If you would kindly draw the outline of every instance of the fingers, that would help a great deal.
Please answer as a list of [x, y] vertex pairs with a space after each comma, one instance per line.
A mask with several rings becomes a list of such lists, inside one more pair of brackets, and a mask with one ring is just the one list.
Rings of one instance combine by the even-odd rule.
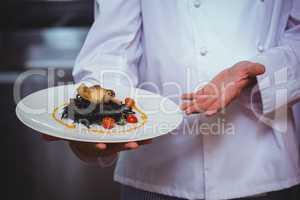
[[217, 99], [211, 98], [212, 99], [207, 99], [204, 101], [200, 103], [194, 102], [185, 102], [181, 105], [181, 109], [188, 115], [196, 113], [202, 113], [208, 116], [211, 116], [216, 114], [220, 109], [220, 103]]
[[204, 112], [203, 108], [202, 110], [199, 104], [195, 103], [193, 103], [193, 104], [187, 107], [185, 111], [187, 115], [194, 114], [192, 113], [197, 113]]
[[205, 112], [206, 116], [212, 116], [218, 113], [218, 110], [210, 110]]
[[128, 150], [135, 149], [139, 148], [141, 145], [145, 145], [153, 143], [152, 142], [151, 138], [150, 140], [146, 140], [134, 142], [129, 142], [124, 144], [124, 148]]
[[195, 94], [193, 95], [194, 99], [191, 101], [187, 101], [182, 103], [180, 107], [182, 111], [185, 111], [187, 115], [194, 113], [206, 112], [208, 108], [218, 100], [216, 96], [214, 95], [201, 95]]
[[122, 151], [129, 150], [133, 150], [139, 148], [139, 146], [149, 144], [153, 143], [152, 142], [152, 140], [143, 140], [145, 141], [131, 142], [125, 143], [109, 144], [101, 143], [95, 144], [96, 149], [97, 149], [101, 152], [105, 152], [116, 153]]
[[58, 141], [62, 140], [59, 138], [47, 135], [42, 135], [42, 139], [49, 142]]
[[100, 150], [105, 150], [107, 147], [107, 145], [103, 143], [98, 143], [97, 145], [96, 143], [96, 148], [98, 148]]
[[111, 156], [123, 151], [133, 150], [139, 148], [140, 145], [148, 144], [151, 143], [151, 140], [147, 140], [138, 142], [118, 143], [110, 143], [112, 144], [104, 143], [99, 143], [95, 144], [91, 143], [79, 142], [69, 141], [70, 146], [77, 156], [78, 155], [80, 158], [80, 155], [85, 155], [89, 157], [95, 158], [101, 156]]
[[208, 96], [206, 95], [205, 94], [205, 90], [210, 87], [208, 84], [206, 87], [204, 87], [201, 89], [195, 92], [189, 93], [184, 93], [181, 97], [182, 100], [192, 100], [196, 98], [201, 98], [203, 96]]
[[214, 115], [218, 113], [221, 109], [220, 103], [217, 101], [215, 102], [210, 105], [205, 113], [205, 115], [209, 117]]
[[199, 104], [196, 103], [198, 102], [192, 101], [188, 101], [190, 102], [186, 102], [182, 103], [182, 105], [180, 107], [183, 112], [184, 110], [187, 115], [194, 113], [199, 113], [204, 111]]
[[182, 100], [187, 101], [182, 103], [180, 107], [184, 111], [188, 114], [199, 113], [204, 113], [209, 116], [216, 114], [219, 111], [224, 108], [234, 100], [246, 86], [250, 84], [252, 79], [261, 74], [265, 73], [265, 67], [258, 63], [245, 62], [241, 62], [229, 69], [222, 72], [218, 75], [208, 84], [198, 91], [193, 93], [187, 93], [182, 95]]
[[193, 100], [195, 98], [196, 94], [194, 93], [186, 93], [182, 95], [181, 99], [184, 100]]
[[127, 149], [137, 149], [139, 146], [140, 145], [136, 142], [129, 142], [125, 144], [124, 143], [124, 147]]
[[180, 105], [180, 109], [183, 111], [184, 111], [189, 107], [193, 105], [195, 103], [192, 101], [187, 101], [189, 102], [184, 102]]
[[251, 65], [247, 68], [248, 76], [251, 77], [255, 77], [257, 76], [265, 73], [265, 69], [264, 65], [257, 63], [255, 63]]
[[150, 140], [146, 140], [140, 141], [137, 143], [140, 145], [145, 145], [153, 143], [152, 142], [151, 138]]

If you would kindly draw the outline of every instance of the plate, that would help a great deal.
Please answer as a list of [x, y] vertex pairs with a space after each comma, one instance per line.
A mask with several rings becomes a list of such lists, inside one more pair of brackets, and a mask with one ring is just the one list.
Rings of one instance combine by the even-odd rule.
[[88, 128], [80, 123], [78, 124], [72, 125], [73, 123], [67, 120], [61, 120], [61, 113], [64, 106], [69, 102], [70, 98], [74, 98], [76, 95], [76, 89], [79, 85], [65, 85], [61, 86], [50, 88], [36, 92], [26, 97], [17, 104], [16, 111], [17, 117], [27, 126], [43, 134], [56, 137], [63, 139], [75, 141], [99, 143], [116, 143], [134, 141], [138, 141], [155, 138], [171, 132], [179, 126], [183, 119], [183, 114], [175, 103], [169, 99], [142, 89], [119, 86], [113, 89], [115, 92], [118, 99], [123, 100], [127, 97], [130, 97], [134, 99], [136, 103], [136, 111], [139, 121], [137, 124], [131, 124], [124, 126], [117, 126], [112, 129], [107, 130], [100, 126], [95, 126]]

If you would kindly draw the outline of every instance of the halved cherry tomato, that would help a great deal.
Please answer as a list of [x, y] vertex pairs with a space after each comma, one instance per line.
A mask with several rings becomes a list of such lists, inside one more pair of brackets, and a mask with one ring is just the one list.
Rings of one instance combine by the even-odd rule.
[[103, 118], [102, 122], [102, 126], [106, 129], [112, 129], [115, 125], [115, 120], [113, 118], [109, 117], [104, 117], [106, 118]]
[[138, 121], [137, 117], [135, 115], [131, 114], [127, 116], [126, 121], [129, 123], [137, 123]]
[[125, 100], [125, 105], [130, 108], [131, 108], [135, 105], [135, 101], [131, 98], [127, 97]]

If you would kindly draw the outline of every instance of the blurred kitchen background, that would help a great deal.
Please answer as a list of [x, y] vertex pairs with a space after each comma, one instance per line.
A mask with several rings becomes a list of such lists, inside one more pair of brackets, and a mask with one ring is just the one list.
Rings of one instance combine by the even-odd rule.
[[[88, 166], [77, 159], [70, 151], [66, 144], [59, 142], [49, 144], [43, 141], [38, 134], [23, 125], [15, 117], [15, 105], [13, 97], [13, 85], [15, 80], [23, 71], [32, 70], [54, 74], [56, 84], [62, 81], [72, 81], [71, 72], [74, 61], [82, 45], [93, 20], [94, 0], [2, 0], [0, 4], [0, 84], [1, 98], [0, 102], [1, 110], [0, 125], [1, 171], [0, 180], [3, 186], [1, 190], [1, 198], [31, 200], [64, 200], [68, 199], [77, 200], [93, 199], [118, 200], [119, 185], [112, 182], [113, 167], [105, 169], [100, 169], [94, 166]], [[46, 88], [48, 80], [46, 76], [37, 75], [27, 77], [22, 86], [21, 94], [23, 97], [35, 91]]]
[[[95, 166], [88, 166], [77, 159], [70, 151], [66, 144], [59, 142], [49, 144], [43, 141], [38, 134], [23, 125], [15, 117], [15, 103], [13, 97], [13, 86], [15, 81], [20, 74], [28, 70], [34, 70], [55, 74], [55, 83], [72, 81], [71, 72], [74, 61], [83, 43], [88, 30], [93, 20], [94, 4], [93, 0], [2, 0], [0, 8], [0, 85], [1, 97], [0, 102], [1, 110], [0, 121], [1, 175], [2, 189], [1, 198], [31, 200], [64, 200], [68, 199], [77, 200], [101, 200], [118, 200], [119, 185], [112, 182], [113, 167], [101, 169]], [[47, 87], [47, 76], [28, 76], [22, 85], [21, 96], [25, 96], [33, 92]], [[297, 118], [300, 125], [300, 114]]]

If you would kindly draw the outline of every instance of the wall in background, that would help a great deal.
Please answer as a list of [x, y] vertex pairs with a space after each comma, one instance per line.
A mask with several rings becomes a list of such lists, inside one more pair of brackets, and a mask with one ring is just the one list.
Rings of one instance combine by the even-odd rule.
[[[1, 3], [0, 10], [0, 90], [2, 94], [0, 104], [1, 113], [0, 118], [0, 126], [1, 132], [0, 136], [1, 162], [0, 170], [1, 182], [4, 187], [1, 194], [2, 198], [32, 200], [63, 200], [70, 199], [74, 200], [97, 199], [117, 200], [119, 196], [119, 186], [112, 181], [113, 167], [102, 169], [96, 166], [88, 166], [75, 157], [65, 142], [48, 143], [43, 141], [39, 134], [23, 125], [15, 116], [15, 105], [13, 97], [13, 84], [18, 75], [28, 70], [40, 69], [55, 74], [55, 83], [72, 81], [71, 72], [75, 59], [83, 43], [88, 30], [93, 20], [94, 0], [8, 0]], [[47, 77], [31, 76], [23, 83], [21, 92], [23, 97], [33, 92], [47, 87]], [[64, 76], [58, 76], [56, 72], [60, 70], [64, 72]]]

